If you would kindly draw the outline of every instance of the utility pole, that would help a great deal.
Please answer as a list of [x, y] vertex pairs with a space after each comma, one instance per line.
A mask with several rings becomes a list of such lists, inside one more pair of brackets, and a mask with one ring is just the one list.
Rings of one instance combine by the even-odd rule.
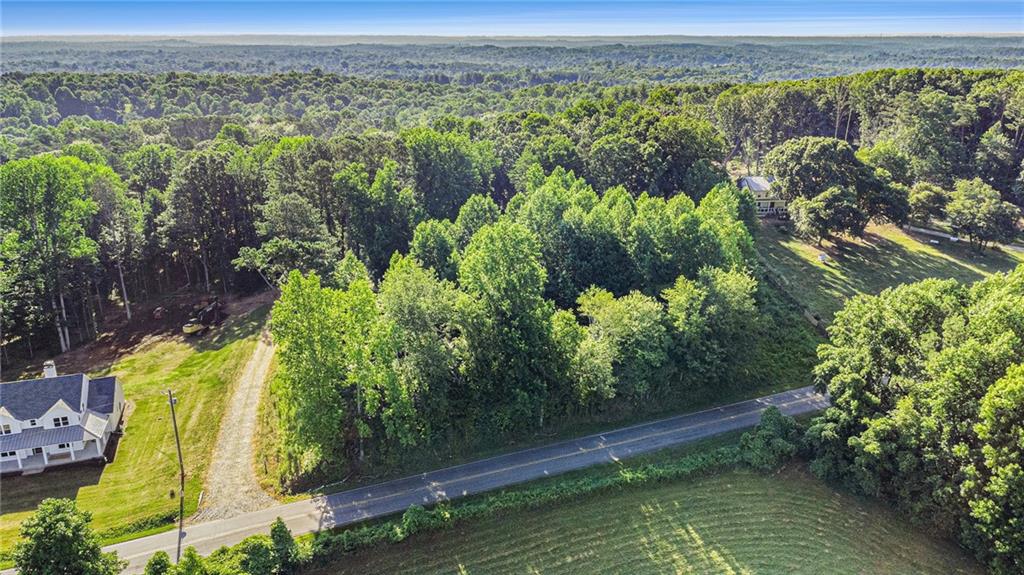
[[176, 399], [169, 388], [167, 392], [174, 431], [176, 444], [180, 475], [179, 506], [179, 530], [177, 544], [176, 563], [180, 560], [182, 539], [184, 532], [183, 528], [184, 514], [185, 480], [185, 474], [179, 434], [176, 419], [175, 409]]

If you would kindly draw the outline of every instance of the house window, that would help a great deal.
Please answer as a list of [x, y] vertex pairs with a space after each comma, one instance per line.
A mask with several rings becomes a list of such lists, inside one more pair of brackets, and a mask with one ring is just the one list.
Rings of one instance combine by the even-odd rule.
[[42, 454], [43, 452], [43, 448], [41, 447], [36, 447], [35, 449], [34, 447], [32, 453], [35, 455]]
[[0, 458], [15, 457], [17, 452], [13, 451], [7, 451], [5, 452], [0, 452]]
[[57, 448], [60, 449], [67, 449], [71, 446], [70, 445], [69, 443], [60, 443], [62, 444], [58, 444]]
[[37, 420], [33, 419], [29, 420], [29, 426], [32, 427], [36, 426], [37, 424]]
[[4, 435], [11, 434], [12, 430], [10, 424], [3, 424], [1, 425], [0, 426], [0, 435]]
[[67, 416], [57, 417], [53, 418], [53, 423], [54, 427], [63, 427], [69, 425], [69, 420]]

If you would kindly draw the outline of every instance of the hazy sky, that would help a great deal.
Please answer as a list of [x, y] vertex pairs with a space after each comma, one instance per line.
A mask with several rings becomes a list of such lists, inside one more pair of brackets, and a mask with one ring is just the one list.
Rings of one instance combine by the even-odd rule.
[[355, 2], [338, 0], [313, 2], [261, 1], [89, 1], [1, 0], [0, 25], [3, 35], [81, 34], [286, 34], [489, 35], [636, 35], [659, 34], [709, 35], [829, 35], [1024, 32], [1024, 0], [849, 0], [688, 0], [655, 2], [509, 1], [442, 2], [408, 1]]

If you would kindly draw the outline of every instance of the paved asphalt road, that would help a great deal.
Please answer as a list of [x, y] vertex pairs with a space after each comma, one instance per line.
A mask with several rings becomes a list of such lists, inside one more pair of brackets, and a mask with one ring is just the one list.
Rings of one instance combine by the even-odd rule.
[[[270, 523], [280, 516], [296, 535], [357, 522], [402, 511], [412, 504], [428, 504], [495, 489], [591, 466], [612, 462], [635, 455], [689, 442], [726, 432], [756, 425], [763, 409], [776, 405], [784, 414], [795, 415], [821, 410], [829, 404], [827, 398], [806, 387], [729, 405], [503, 455], [374, 485], [246, 513], [230, 518], [188, 526], [181, 547], [194, 546], [203, 556], [224, 545], [231, 545], [250, 535], [268, 532]], [[158, 550], [165, 550], [174, 558], [178, 532], [171, 531], [116, 544], [105, 549], [115, 551], [130, 563], [126, 573], [141, 573], [148, 558]]]

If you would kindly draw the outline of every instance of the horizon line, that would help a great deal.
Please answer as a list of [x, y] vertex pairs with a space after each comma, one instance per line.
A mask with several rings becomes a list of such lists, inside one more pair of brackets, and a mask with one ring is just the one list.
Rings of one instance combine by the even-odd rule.
[[860, 38], [943, 37], [1024, 37], [1024, 32], [973, 31], [969, 32], [937, 32], [888, 32], [849, 34], [656, 34], [503, 34], [388, 34], [379, 33], [339, 34], [318, 34], [278, 32], [210, 33], [179, 33], [141, 34], [106, 33], [88, 34], [5, 34], [0, 31], [0, 39], [16, 40], [27, 39], [125, 39], [234, 38], [268, 37], [277, 38], [316, 38], [320, 39], [343, 38], [413, 38], [436, 39], [499, 39], [503, 40], [526, 39], [589, 39], [622, 38], [626, 39], [691, 38]]

